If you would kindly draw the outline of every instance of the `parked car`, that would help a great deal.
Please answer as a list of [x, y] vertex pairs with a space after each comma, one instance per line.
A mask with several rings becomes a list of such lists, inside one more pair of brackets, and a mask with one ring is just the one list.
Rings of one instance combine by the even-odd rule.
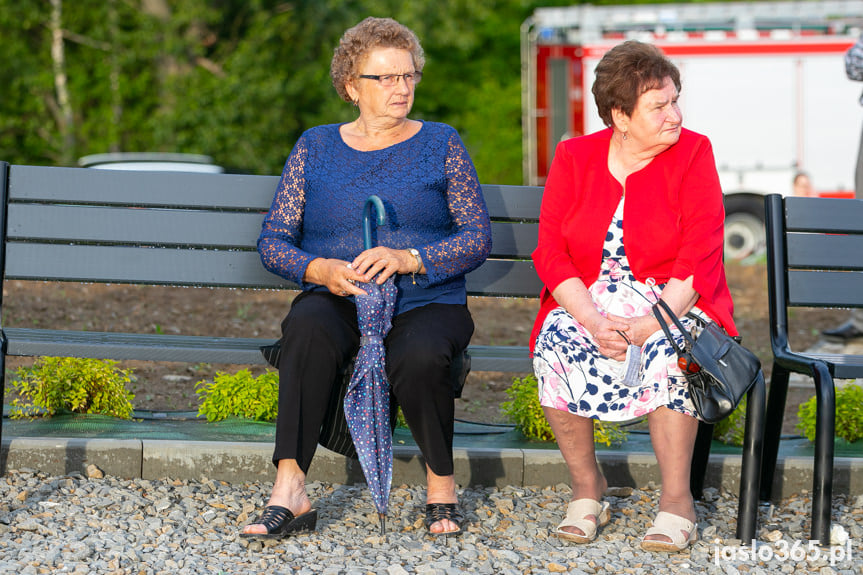
[[107, 153], [88, 155], [78, 159], [78, 166], [99, 169], [143, 171], [163, 171], [213, 173], [221, 173], [225, 171], [223, 167], [216, 164], [210, 156], [198, 154], [172, 153]]

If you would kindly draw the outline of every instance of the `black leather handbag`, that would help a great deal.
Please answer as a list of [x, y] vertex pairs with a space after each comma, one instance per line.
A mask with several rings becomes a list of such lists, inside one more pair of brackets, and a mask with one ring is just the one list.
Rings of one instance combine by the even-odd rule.
[[[754, 354], [739, 343], [739, 339], [728, 335], [722, 327], [712, 321], [708, 323], [692, 313], [690, 317], [704, 327], [697, 336], [689, 333], [664, 301], [660, 299], [653, 308], [653, 312], [666, 336], [678, 355], [678, 364], [687, 380], [690, 396], [700, 419], [711, 424], [716, 423], [729, 415], [735, 410], [742, 398], [756, 382], [764, 379], [760, 361]], [[684, 337], [684, 346], [678, 345], [660, 311], [661, 307]]]

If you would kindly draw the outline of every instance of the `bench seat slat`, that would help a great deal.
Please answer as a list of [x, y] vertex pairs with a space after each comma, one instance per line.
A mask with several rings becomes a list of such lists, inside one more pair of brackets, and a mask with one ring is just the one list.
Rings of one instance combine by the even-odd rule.
[[538, 224], [534, 223], [512, 223], [492, 222], [492, 251], [490, 257], [495, 258], [518, 258], [529, 259], [537, 246]]
[[543, 187], [532, 186], [482, 185], [483, 195], [491, 218], [495, 219], [537, 222], [540, 209]]
[[26, 166], [15, 165], [10, 167], [9, 201], [25, 200], [58, 203], [77, 203], [144, 206], [182, 206], [209, 209], [214, 208], [268, 210], [279, 180], [278, 176], [265, 176], [171, 172], [149, 172], [145, 175], [132, 171]]
[[[264, 217], [264, 213], [241, 213], [217, 211], [165, 209], [136, 209], [125, 207], [66, 205], [10, 204], [9, 209], [9, 223], [7, 237], [11, 241], [90, 242], [106, 244], [136, 244], [169, 245], [209, 248], [236, 248], [255, 249]], [[532, 223], [521, 224], [492, 222], [493, 257], [529, 258], [536, 247], [538, 224]]]
[[824, 271], [790, 270], [788, 274], [788, 305], [804, 307], [863, 307], [863, 300], [861, 296], [863, 292], [863, 272]]
[[[107, 332], [78, 332], [74, 331], [20, 328], [5, 328], [3, 331], [7, 339], [7, 354], [11, 356], [36, 356], [71, 357], [125, 360], [223, 363], [245, 365], [260, 365], [266, 363], [260, 351], [260, 346], [272, 344], [275, 339], [245, 338], [236, 338]], [[517, 346], [470, 346], [468, 351], [471, 356], [472, 369], [478, 371], [497, 371], [530, 372], [532, 363], [527, 347]]]
[[[788, 260], [787, 264], [789, 268], [803, 268], [829, 270], [863, 270], [863, 235], [836, 235], [790, 233], [786, 235]], [[859, 258], [849, 258], [847, 254], [860, 254]]]
[[824, 198], [786, 197], [784, 207], [786, 216], [785, 229], [790, 232], [851, 233], [863, 234], [863, 202], [849, 201], [845, 199]]
[[489, 259], [479, 268], [470, 273], [466, 277], [468, 295], [487, 296], [520, 297], [534, 298], [539, 296], [542, 286], [531, 261], [513, 261]]
[[490, 371], [532, 373], [532, 359], [529, 354], [529, 349], [525, 346], [494, 346], [472, 345], [468, 347], [468, 352], [471, 357], [471, 371]]
[[92, 358], [101, 359], [221, 363], [232, 364], [262, 364], [266, 363], [259, 350], [260, 346], [273, 343], [274, 339], [232, 338], [151, 334], [139, 334], [112, 332], [80, 332], [65, 330], [49, 330], [22, 328], [3, 328], [8, 341], [7, 354], [15, 356], [43, 356]]
[[264, 270], [256, 251], [210, 251], [167, 248], [13, 243], [7, 244], [6, 279], [54, 280], [61, 281], [226, 287], [271, 288], [294, 288], [292, 284]]
[[[210, 251], [139, 247], [43, 244], [9, 242], [7, 246], [6, 279], [144, 284], [255, 288], [260, 289], [296, 289], [295, 285], [268, 272], [261, 264], [257, 251]], [[467, 287], [469, 295], [500, 295], [514, 297], [539, 297], [541, 284], [530, 261], [488, 260], [485, 264], [467, 276]]]
[[195, 210], [141, 209], [66, 205], [10, 204], [7, 238], [13, 240], [68, 242], [94, 242], [108, 244], [143, 244], [255, 249], [264, 213], [238, 213]]
[[831, 375], [837, 379], [856, 379], [863, 376], [863, 355], [849, 355], [831, 354], [807, 353], [807, 357], [826, 362], [831, 371]]

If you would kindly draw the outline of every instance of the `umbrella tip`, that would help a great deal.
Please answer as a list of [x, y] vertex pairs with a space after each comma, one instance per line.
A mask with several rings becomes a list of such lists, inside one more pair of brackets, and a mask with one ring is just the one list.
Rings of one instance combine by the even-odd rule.
[[386, 515], [381, 513], [380, 515], [379, 513], [380, 527], [380, 533], [382, 537], [385, 533], [386, 527], [385, 528], [386, 519]]

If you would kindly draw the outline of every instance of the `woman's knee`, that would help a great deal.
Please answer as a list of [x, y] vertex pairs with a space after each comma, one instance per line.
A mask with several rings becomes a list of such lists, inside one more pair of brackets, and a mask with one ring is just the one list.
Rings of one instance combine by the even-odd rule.
[[454, 347], [452, 343], [442, 338], [418, 338], [411, 344], [400, 346], [393, 346], [388, 352], [388, 358], [391, 354], [395, 361], [415, 366], [419, 369], [441, 367], [448, 365], [454, 353]]
[[296, 299], [289, 312], [282, 323], [283, 338], [287, 340], [298, 338], [304, 340], [313, 339], [321, 337], [330, 338], [348, 332], [354, 331], [354, 323], [355, 311], [351, 317], [351, 310], [345, 308], [345, 302], [328, 293], [309, 292], [300, 296]]

